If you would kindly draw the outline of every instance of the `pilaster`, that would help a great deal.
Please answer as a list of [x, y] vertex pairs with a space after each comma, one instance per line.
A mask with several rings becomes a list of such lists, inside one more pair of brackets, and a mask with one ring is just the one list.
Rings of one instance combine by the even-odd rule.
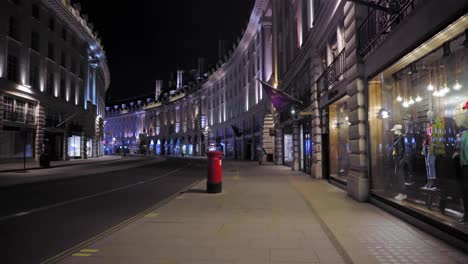
[[293, 125], [293, 163], [292, 170], [296, 171], [300, 170], [300, 141], [299, 136], [300, 133], [299, 126], [298, 122], [294, 122]]
[[348, 175], [347, 188], [348, 195], [359, 201], [365, 201], [369, 199], [370, 184], [367, 166], [367, 133], [366, 129], [367, 117], [367, 100], [365, 92], [364, 73], [362, 62], [358, 59], [357, 48], [357, 29], [361, 22], [365, 16], [365, 11], [363, 7], [350, 2], [345, 5], [345, 27], [346, 53], [346, 71], [345, 75], [348, 81], [347, 88], [347, 93], [349, 97], [348, 104], [349, 112], [348, 117], [351, 124], [349, 127], [350, 153], [350, 171]]
[[275, 143], [275, 165], [282, 165], [283, 163], [283, 129], [281, 128], [276, 128]]

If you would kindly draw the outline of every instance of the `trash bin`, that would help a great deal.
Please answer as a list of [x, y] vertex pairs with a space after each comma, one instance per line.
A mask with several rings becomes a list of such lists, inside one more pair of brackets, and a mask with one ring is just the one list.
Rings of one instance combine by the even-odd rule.
[[223, 152], [219, 151], [210, 151], [208, 152], [207, 153], [208, 160], [207, 177], [207, 192], [210, 193], [218, 193], [222, 192], [222, 160]]
[[39, 164], [42, 167], [50, 167], [50, 159], [48, 154], [43, 153], [43, 154], [40, 155]]

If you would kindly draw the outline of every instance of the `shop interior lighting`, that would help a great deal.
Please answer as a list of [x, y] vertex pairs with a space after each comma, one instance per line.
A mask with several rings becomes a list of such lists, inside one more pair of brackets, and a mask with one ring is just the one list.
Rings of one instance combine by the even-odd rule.
[[412, 97], [411, 95], [410, 98], [408, 102], [409, 105], [413, 105], [415, 102]]
[[408, 108], [410, 106], [409, 102], [405, 100], [402, 105], [403, 105], [404, 108]]
[[422, 97], [418, 95], [415, 100], [417, 102], [421, 102], [422, 101]]
[[396, 100], [399, 102], [402, 102], [403, 100], [403, 98], [399, 95]]
[[379, 113], [379, 117], [382, 119], [388, 119], [390, 116], [390, 114], [388, 110], [384, 108], [380, 110]]
[[453, 89], [457, 91], [460, 90], [461, 90], [462, 86], [458, 81], [457, 79], [456, 82], [453, 88]]

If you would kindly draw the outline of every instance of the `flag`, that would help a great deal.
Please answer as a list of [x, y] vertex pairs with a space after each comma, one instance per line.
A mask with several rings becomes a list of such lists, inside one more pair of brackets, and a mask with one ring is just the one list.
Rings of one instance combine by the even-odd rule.
[[302, 106], [302, 101], [299, 100], [278, 89], [277, 89], [266, 83], [260, 80], [258, 80], [262, 85], [262, 87], [266, 94], [269, 98], [275, 108], [278, 112], [282, 112], [284, 110], [290, 105], [293, 103], [296, 104], [301, 104]]

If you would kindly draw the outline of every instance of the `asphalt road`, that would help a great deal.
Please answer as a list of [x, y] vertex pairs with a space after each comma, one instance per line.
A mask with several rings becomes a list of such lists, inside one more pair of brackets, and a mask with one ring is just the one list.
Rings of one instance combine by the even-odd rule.
[[[162, 160], [135, 159], [131, 161], [125, 160], [118, 162], [88, 165], [78, 165], [60, 170], [51, 169], [50, 173], [62, 173], [64, 177], [51, 177], [57, 179], [39, 183], [24, 184], [0, 189], [0, 263], [10, 264], [19, 263], [40, 263], [61, 253], [133, 217], [205, 177], [206, 171], [203, 160], [173, 159]], [[40, 173], [48, 173], [42, 169]], [[66, 176], [74, 174], [72, 178]]]

